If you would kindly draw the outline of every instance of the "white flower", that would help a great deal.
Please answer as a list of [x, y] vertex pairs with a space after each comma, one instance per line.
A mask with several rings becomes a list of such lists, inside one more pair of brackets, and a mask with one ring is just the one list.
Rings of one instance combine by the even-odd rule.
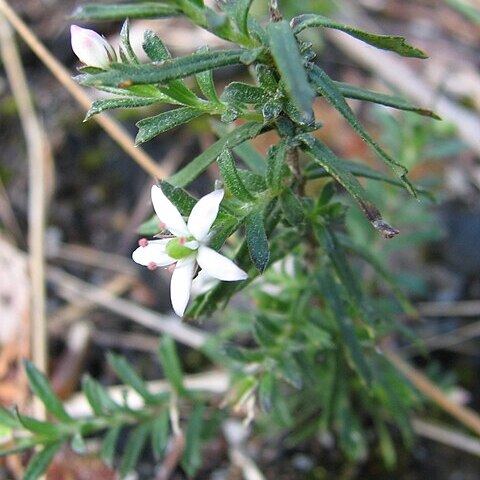
[[223, 189], [216, 190], [200, 199], [194, 207], [186, 223], [178, 210], [163, 193], [160, 187], [154, 185], [151, 191], [152, 201], [155, 211], [161, 222], [174, 236], [150, 241], [143, 239], [139, 241], [139, 247], [133, 252], [132, 257], [135, 262], [153, 269], [175, 264], [171, 281], [171, 298], [173, 309], [178, 316], [183, 316], [190, 297], [193, 277], [195, 273], [197, 263], [207, 275], [223, 281], [237, 281], [247, 279], [248, 275], [230, 260], [207, 246], [210, 235], [210, 230], [217, 216], [224, 193]]
[[82, 63], [88, 66], [95, 67], [102, 69], [106, 69], [109, 67], [110, 63], [116, 60], [116, 55], [114, 49], [106, 40], [106, 39], [93, 30], [80, 27], [76, 25], [71, 25], [71, 45], [74, 52]]

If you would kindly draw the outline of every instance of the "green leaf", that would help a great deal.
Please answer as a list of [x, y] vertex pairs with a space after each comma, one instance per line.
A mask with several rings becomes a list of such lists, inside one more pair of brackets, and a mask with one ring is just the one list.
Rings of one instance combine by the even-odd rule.
[[104, 416], [105, 414], [109, 414], [115, 411], [121, 410], [121, 407], [110, 397], [108, 393], [102, 385], [88, 375], [85, 375], [82, 380], [82, 389], [94, 413], [98, 416]]
[[248, 190], [254, 193], [260, 193], [266, 190], [267, 186], [264, 177], [253, 172], [249, 170], [237, 169], [237, 172], [240, 178], [245, 185], [248, 185]]
[[17, 417], [19, 421], [25, 429], [30, 431], [39, 436], [45, 437], [51, 440], [53, 439], [56, 440], [65, 435], [65, 431], [60, 424], [56, 424], [45, 421], [38, 420], [34, 418], [24, 415], [20, 415], [17, 411]]
[[[237, 146], [233, 149], [234, 153], [239, 156], [242, 161], [255, 173], [263, 174], [265, 171], [265, 161], [263, 157], [256, 148], [252, 146], [249, 142], [244, 142]], [[212, 127], [215, 133], [220, 137], [222, 137], [229, 133], [228, 127], [221, 122], [212, 122]]]
[[45, 375], [41, 372], [29, 361], [25, 359], [24, 366], [30, 387], [35, 395], [41, 400], [48, 412], [63, 422], [71, 422], [73, 421], [64, 408], [62, 403], [50, 386]]
[[287, 148], [285, 142], [281, 141], [280, 143], [271, 147], [268, 152], [266, 162], [266, 179], [267, 185], [271, 188], [273, 192], [278, 193], [283, 189], [282, 182], [286, 168], [286, 162]]
[[139, 129], [135, 140], [135, 144], [138, 145], [150, 140], [156, 136], [177, 126], [187, 123], [203, 114], [203, 112], [191, 107], [181, 107], [160, 114], [155, 116], [143, 119], [136, 124]]
[[151, 439], [152, 449], [154, 456], [157, 461], [161, 459], [164, 451], [167, 446], [169, 437], [169, 423], [170, 419], [168, 410], [165, 410], [158, 416], [153, 420], [152, 426]]
[[80, 432], [76, 432], [73, 436], [71, 440], [70, 445], [73, 451], [78, 454], [81, 455], [81, 454], [85, 454], [87, 450], [87, 447], [84, 439]]
[[111, 468], [114, 462], [116, 447], [122, 427], [120, 426], [116, 426], [109, 429], [103, 438], [100, 455], [104, 463]]
[[223, 150], [227, 148], [233, 148], [246, 141], [259, 135], [263, 128], [263, 124], [256, 122], [249, 122], [232, 131], [221, 138], [188, 164], [188, 165], [171, 177], [169, 181], [172, 185], [180, 187], [185, 187], [195, 179], [211, 164], [216, 160]]
[[415, 196], [415, 190], [406, 177], [408, 172], [405, 167], [393, 159], [377, 144], [363, 128], [353, 112], [346, 102], [343, 96], [329, 76], [318, 66], [312, 65], [310, 71], [310, 78], [317, 90], [335, 109], [339, 111], [346, 120], [359, 135], [379, 156], [396, 173], [400, 176], [408, 191]]
[[286, 89], [294, 104], [303, 115], [306, 122], [313, 121], [313, 116], [312, 105], [315, 93], [309, 83], [301, 55], [294, 35], [288, 23], [284, 20], [278, 22], [270, 23], [267, 28], [271, 52], [282, 79], [285, 83]]
[[166, 377], [174, 389], [179, 393], [184, 392], [183, 379], [183, 374], [177, 353], [174, 340], [168, 336], [164, 336], [160, 341], [158, 353]]
[[157, 2], [137, 2], [126, 4], [88, 4], [80, 6], [74, 11], [72, 15], [74, 19], [83, 20], [123, 20], [126, 18], [134, 19], [135, 18], [159, 18], [176, 16], [180, 14], [180, 10], [176, 6]]
[[63, 443], [60, 442], [47, 445], [31, 459], [23, 475], [23, 480], [37, 480], [45, 471], [53, 459], [56, 454], [60, 449]]
[[151, 218], [140, 225], [137, 230], [137, 233], [141, 235], [152, 236], [160, 232], [161, 228], [160, 225], [160, 221], [156, 214], [151, 217]]
[[300, 367], [292, 356], [284, 357], [279, 366], [278, 371], [281, 376], [291, 385], [298, 390], [302, 388], [304, 384], [304, 375]]
[[164, 84], [174, 80], [187, 77], [194, 74], [230, 65], [241, 63], [240, 58], [244, 50], [240, 49], [229, 49], [188, 55], [164, 61], [162, 64], [145, 64], [137, 65], [113, 63], [110, 70], [94, 75], [80, 75], [78, 78], [83, 85], [98, 87], [99, 86], [111, 86], [116, 87], [129, 86], [139, 84]]
[[306, 28], [317, 27], [321, 27], [330, 28], [342, 31], [356, 38], [377, 48], [392, 51], [402, 56], [420, 58], [428, 58], [424, 52], [417, 48], [408, 44], [405, 38], [400, 36], [382, 35], [370, 33], [347, 25], [336, 22], [324, 16], [313, 14], [303, 14], [292, 19], [291, 23], [294, 33], [297, 34]]
[[[203, 72], [197, 73], [195, 77], [198, 85], [201, 91], [206, 98], [211, 101], [219, 104], [221, 103], [218, 97], [216, 90], [215, 84], [213, 78], [213, 74], [212, 70], [208, 70]], [[198, 49], [197, 53], [204, 53], [209, 51], [207, 46]]]
[[144, 38], [142, 46], [145, 52], [152, 62], [162, 62], [171, 58], [171, 54], [160, 38], [153, 32], [149, 30], [144, 32]]
[[249, 349], [230, 344], [223, 345], [223, 350], [228, 357], [238, 362], [243, 363], [260, 362], [264, 359], [265, 355], [263, 351], [257, 350]]
[[372, 374], [368, 363], [364, 355], [354, 326], [351, 319], [347, 314], [344, 307], [337, 284], [333, 277], [325, 271], [318, 274], [317, 278], [320, 288], [323, 293], [323, 299], [331, 308], [339, 325], [342, 337], [341, 344], [346, 350], [349, 356], [350, 364], [351, 368], [358, 372], [359, 376], [366, 385], [370, 384], [372, 380]]
[[139, 64], [138, 58], [133, 49], [130, 42], [129, 23], [128, 17], [124, 22], [120, 34], [120, 54], [123, 58], [121, 59], [126, 63]]
[[228, 102], [237, 102], [249, 104], [261, 104], [267, 99], [267, 92], [263, 88], [257, 87], [241, 82], [231, 82], [224, 90], [221, 96], [221, 100]]
[[259, 272], [263, 273], [268, 265], [270, 254], [269, 246], [264, 224], [263, 216], [260, 210], [253, 210], [246, 218], [245, 224], [246, 232], [246, 236], [250, 257], [253, 263]]
[[15, 429], [19, 427], [20, 423], [13, 413], [4, 407], [0, 405], [0, 425], [8, 427], [11, 429]]
[[123, 357], [109, 352], [107, 355], [108, 362], [116, 374], [124, 384], [131, 386], [147, 403], [155, 403], [158, 399], [158, 397], [150, 392], [146, 384], [143, 380], [131, 366], [129, 362]]
[[289, 223], [293, 226], [297, 226], [303, 223], [305, 219], [305, 214], [302, 203], [299, 199], [293, 192], [290, 188], [286, 187], [283, 191], [280, 196], [280, 204], [285, 217]]
[[334, 81], [335, 85], [343, 96], [347, 98], [362, 100], [391, 107], [396, 109], [413, 112], [423, 116], [424, 116], [440, 120], [442, 119], [433, 111], [418, 106], [400, 97], [377, 92], [346, 83]]
[[272, 93], [276, 93], [278, 86], [278, 82], [273, 71], [271, 67], [263, 64], [257, 64], [255, 67], [255, 71], [257, 78], [259, 86], [264, 89]]
[[392, 227], [383, 220], [379, 211], [375, 205], [369, 200], [367, 194], [356, 178], [349, 171], [329, 148], [317, 139], [310, 135], [305, 135], [300, 138], [304, 143], [304, 150], [310, 155], [338, 182], [348, 191], [357, 202], [365, 215], [375, 228], [379, 231], [387, 238], [392, 238], [400, 232]]
[[240, 32], [244, 35], [248, 37], [249, 35], [248, 27], [249, 11], [253, 0], [226, 0], [223, 5], [223, 7], [231, 17], [234, 21]]
[[220, 172], [226, 186], [233, 196], [244, 202], [250, 202], [255, 199], [248, 190], [242, 181], [238, 173], [233, 157], [228, 149], [221, 153], [217, 160], [219, 166]]
[[270, 413], [273, 407], [273, 403], [276, 395], [276, 388], [275, 377], [272, 372], [266, 372], [262, 377], [259, 383], [259, 402], [262, 409], [265, 413]]
[[147, 106], [164, 101], [168, 101], [168, 97], [165, 96], [164, 99], [157, 97], [143, 97], [132, 97], [110, 98], [99, 99], [94, 101], [86, 115], [84, 121], [88, 120], [95, 115], [107, 110], [119, 108], [135, 108]]
[[119, 468], [122, 479], [129, 473], [133, 471], [137, 463], [148, 438], [151, 428], [150, 423], [144, 423], [135, 427], [130, 434], [122, 455], [122, 459]]
[[198, 403], [193, 409], [190, 415], [185, 438], [186, 442], [185, 449], [183, 454], [181, 463], [182, 467], [186, 472], [189, 477], [193, 476], [200, 466], [202, 462], [201, 455], [201, 446], [202, 418], [204, 410], [204, 406]]

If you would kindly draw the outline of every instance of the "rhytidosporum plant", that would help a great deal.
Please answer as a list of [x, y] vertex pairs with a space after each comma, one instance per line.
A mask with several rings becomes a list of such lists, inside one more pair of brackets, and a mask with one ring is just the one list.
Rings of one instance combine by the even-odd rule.
[[[374, 230], [390, 240], [400, 232], [381, 217], [381, 206], [372, 204], [358, 177], [364, 177], [403, 187], [415, 196], [424, 192], [409, 181], [406, 169], [384, 150], [364, 129], [346, 101], [353, 98], [433, 117], [433, 113], [399, 98], [333, 80], [324, 69], [311, 44], [301, 39], [305, 29], [334, 29], [374, 46], [406, 57], [425, 58], [425, 54], [400, 37], [372, 34], [312, 13], [286, 20], [272, 0], [267, 21], [259, 21], [250, 14], [251, 0], [219, 0], [212, 9], [199, 0], [168, 0], [164, 1], [85, 5], [73, 13], [76, 21], [175, 17], [182, 16], [225, 41], [225, 48], [211, 50], [207, 45], [192, 54], [174, 58], [159, 36], [146, 30], [142, 47], [148, 60], [141, 61], [129, 42], [129, 21], [122, 26], [119, 52], [96, 32], [71, 25], [72, 48], [82, 63], [78, 83], [113, 94], [93, 102], [87, 118], [109, 109], [157, 106], [159, 113], [138, 121], [137, 145], [200, 117], [210, 117], [218, 140], [169, 178], [160, 180], [152, 189], [152, 203], [157, 215], [140, 227], [141, 236], [157, 239], [141, 238], [132, 259], [152, 269], [167, 266], [172, 273], [171, 297], [175, 313], [197, 323], [194, 342], [185, 337], [175, 339], [202, 351], [227, 379], [222, 401], [207, 387], [191, 388], [183, 376], [173, 339], [165, 337], [160, 341], [159, 358], [170, 389], [154, 393], [125, 359], [111, 354], [108, 361], [123, 383], [138, 393], [143, 402], [131, 407], [128, 397], [118, 402], [95, 380], [86, 376], [82, 387], [93, 413], [85, 418], [73, 418], [56, 397], [45, 379], [30, 363], [26, 367], [32, 390], [44, 403], [51, 419], [43, 422], [16, 412], [0, 409], [0, 421], [12, 435], [4, 453], [38, 447], [24, 478], [38, 478], [61, 445], [68, 441], [77, 452], [85, 449], [84, 438], [95, 434], [101, 438], [104, 461], [117, 465], [122, 476], [133, 470], [143, 449], [149, 447], [159, 462], [173, 439], [185, 436], [181, 465], [190, 476], [200, 467], [202, 442], [209, 436], [221, 434], [219, 427], [230, 414], [253, 422], [258, 434], [279, 435], [293, 443], [320, 432], [327, 432], [350, 462], [365, 458], [371, 446], [378, 444], [388, 466], [396, 461], [391, 432], [399, 433], [408, 445], [411, 435], [408, 411], [418, 398], [382, 352], [379, 340], [395, 328], [391, 311], [410, 308], [380, 259], [350, 238], [343, 227], [349, 194]], [[381, 160], [392, 169], [392, 176], [366, 165], [340, 159], [318, 135], [323, 120], [315, 117], [314, 102], [318, 97], [332, 105]], [[371, 265], [393, 293], [381, 302], [364, 285], [357, 270], [362, 261]], [[189, 185], [215, 162], [220, 176], [207, 195], [197, 201], [189, 192]], [[237, 64], [252, 76], [249, 83], [234, 81], [221, 90], [212, 75], [217, 69]], [[271, 131], [277, 134], [264, 159], [248, 141]], [[217, 331], [202, 332], [202, 319], [218, 319]], [[193, 283], [203, 283], [187, 309]], [[228, 307], [230, 299], [241, 291], [242, 301]]]

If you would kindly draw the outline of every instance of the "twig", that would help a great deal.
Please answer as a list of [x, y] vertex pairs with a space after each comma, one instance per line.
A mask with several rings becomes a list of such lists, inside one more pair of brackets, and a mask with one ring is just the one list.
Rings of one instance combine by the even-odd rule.
[[451, 400], [434, 384], [424, 375], [409, 365], [394, 352], [388, 350], [384, 353], [401, 373], [422, 393], [441, 408], [459, 421], [466, 427], [480, 436], [480, 416], [474, 411], [469, 408], [455, 403]]
[[[195, 390], [207, 392], [216, 395], [222, 395], [228, 390], [230, 379], [228, 372], [218, 371], [210, 371], [204, 373], [184, 376], [184, 382], [185, 388]], [[106, 387], [109, 395], [116, 401], [122, 403], [126, 397], [129, 408], [134, 409], [141, 409], [144, 405], [144, 399], [130, 387], [123, 385]], [[91, 407], [83, 393], [78, 393], [64, 403], [67, 410], [74, 418], [81, 418], [92, 414]], [[147, 382], [149, 390], [153, 393], [163, 393], [171, 391], [171, 386], [167, 381], [163, 380]]]
[[[397, 59], [391, 54], [371, 47], [341, 32], [326, 29], [325, 33], [345, 54], [373, 71], [381, 78], [404, 94], [423, 105], [433, 106], [439, 115], [447, 120], [452, 121], [457, 127], [459, 136], [476, 152], [480, 154], [480, 119], [477, 115], [453, 102], [444, 96], [438, 94], [418, 73], [413, 71], [405, 62]], [[351, 6], [347, 10], [343, 8], [341, 21], [374, 30], [375, 26]]]
[[[62, 330], [74, 321], [81, 317], [85, 317], [98, 306], [96, 304], [84, 299], [80, 299], [73, 294], [67, 298], [71, 303], [57, 310], [54, 314], [49, 317], [48, 328], [50, 334], [58, 334], [59, 331]], [[136, 280], [133, 276], [118, 275], [103, 284], [101, 288], [109, 292], [114, 295], [118, 296], [129, 290]]]
[[[90, 109], [91, 100], [81, 87], [75, 83], [67, 70], [45, 47], [30, 29], [18, 16], [5, 0], [0, 0], [0, 12], [7, 18], [9, 22], [35, 54], [45, 65], [55, 77], [67, 90], [78, 103], [86, 110]], [[160, 179], [166, 176], [164, 170], [148, 155], [140, 148], [134, 146], [134, 143], [127, 131], [118, 123], [106, 114], [102, 113], [94, 117], [99, 124], [122, 149], [142, 168], [151, 175], [156, 178]]]
[[111, 331], [104, 331], [96, 330], [93, 334], [92, 339], [94, 344], [109, 348], [126, 349], [154, 353], [158, 350], [158, 339], [146, 334], [134, 333], [123, 333], [115, 331], [113, 335]]
[[424, 302], [416, 304], [416, 308], [418, 309], [420, 315], [426, 317], [480, 317], [480, 301], [476, 300], [467, 300], [469, 301], [447, 302]]
[[452, 447], [472, 454], [480, 457], [480, 441], [475, 438], [441, 425], [418, 419], [414, 419], [412, 423], [414, 429], [417, 434]]
[[201, 331], [182, 323], [178, 317], [164, 315], [142, 307], [130, 301], [119, 298], [104, 289], [89, 284], [77, 278], [58, 269], [52, 268], [48, 268], [47, 273], [48, 279], [56, 285], [58, 293], [62, 296], [69, 298], [73, 295], [76, 297], [85, 299], [117, 314], [123, 317], [131, 320], [155, 331], [165, 333], [180, 342], [193, 348], [198, 349], [202, 348], [208, 339], [208, 335]]
[[[29, 171], [29, 202], [28, 206], [29, 218], [28, 246], [31, 283], [31, 308], [32, 360], [41, 371], [46, 372], [48, 360], [46, 318], [45, 259], [45, 230], [47, 203], [46, 192], [47, 164], [52, 165], [49, 146], [35, 112], [20, 57], [14, 40], [12, 31], [6, 20], [0, 15], [1, 49], [2, 57], [11, 89], [17, 105], [20, 119], [26, 142]], [[35, 401], [34, 406], [38, 418], [44, 418], [45, 410], [41, 402]]]
[[49, 253], [47, 257], [69, 263], [78, 263], [89, 267], [100, 268], [108, 271], [112, 271], [126, 275], [135, 276], [137, 271], [131, 260], [116, 254], [104, 252], [94, 248], [82, 245], [67, 244], [63, 243], [53, 252]]

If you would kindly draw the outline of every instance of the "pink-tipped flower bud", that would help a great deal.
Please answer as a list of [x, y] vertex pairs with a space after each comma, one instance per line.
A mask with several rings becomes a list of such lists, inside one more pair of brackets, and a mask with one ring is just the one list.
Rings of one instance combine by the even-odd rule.
[[106, 39], [93, 30], [80, 27], [76, 25], [71, 25], [71, 45], [74, 52], [82, 63], [89, 66], [107, 70], [111, 62], [116, 61], [116, 55], [114, 49], [106, 40]]

